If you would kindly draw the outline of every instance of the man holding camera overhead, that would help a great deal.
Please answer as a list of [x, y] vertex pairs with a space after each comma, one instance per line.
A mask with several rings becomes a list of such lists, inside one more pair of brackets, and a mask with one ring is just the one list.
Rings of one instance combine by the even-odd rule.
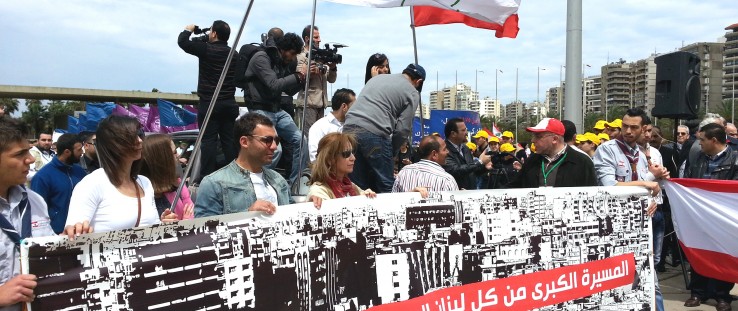
[[[324, 116], [326, 107], [330, 104], [327, 97], [328, 92], [327, 87], [327, 83], [334, 83], [337, 78], [337, 68], [335, 62], [317, 63], [316, 66], [311, 68], [309, 84], [307, 94], [307, 106], [304, 112], [304, 121], [302, 131], [307, 136], [310, 128], [316, 121]], [[302, 35], [305, 45], [302, 53], [297, 55], [298, 67], [303, 66], [307, 66], [308, 60], [308, 54], [310, 47], [309, 40], [313, 39], [313, 49], [320, 49], [321, 38], [318, 27], [315, 26], [311, 37], [310, 32], [311, 25], [307, 25], [303, 30]], [[303, 114], [302, 109], [305, 99], [304, 85], [303, 88], [298, 94], [298, 107], [297, 112], [300, 119]], [[313, 55], [313, 60], [315, 63], [315, 55]]]
[[525, 129], [532, 134], [531, 141], [535, 144], [536, 150], [523, 165], [518, 177], [509, 187], [516, 188], [555, 187], [572, 187], [597, 186], [597, 180], [593, 162], [587, 155], [574, 150], [564, 142], [565, 127], [562, 122], [554, 118], [543, 118], [536, 126]]
[[[186, 26], [179, 36], [178, 44], [182, 50], [199, 58], [199, 69], [197, 93], [199, 98], [198, 113], [198, 124], [201, 129], [208, 109], [227, 58], [232, 49], [227, 44], [230, 34], [230, 26], [222, 20], [215, 20], [210, 28], [201, 29], [193, 24]], [[238, 106], [235, 100], [235, 87], [234, 83], [235, 69], [235, 62], [239, 54], [235, 54], [215, 103], [208, 126], [204, 131], [201, 146], [201, 176], [206, 176], [217, 169], [216, 159], [218, 142], [219, 140], [225, 157], [225, 163], [232, 161], [237, 155], [236, 141], [233, 134], [235, 121], [239, 114]], [[192, 33], [204, 35], [189, 39]]]

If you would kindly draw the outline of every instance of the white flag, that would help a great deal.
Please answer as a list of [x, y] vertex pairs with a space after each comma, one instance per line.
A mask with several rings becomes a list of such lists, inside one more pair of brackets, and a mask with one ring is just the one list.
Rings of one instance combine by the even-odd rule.
[[351, 5], [384, 8], [398, 7], [421, 6], [432, 6], [449, 10], [457, 11], [473, 18], [498, 24], [503, 24], [509, 16], [516, 13], [520, 4], [520, 0], [327, 0], [325, 1]]

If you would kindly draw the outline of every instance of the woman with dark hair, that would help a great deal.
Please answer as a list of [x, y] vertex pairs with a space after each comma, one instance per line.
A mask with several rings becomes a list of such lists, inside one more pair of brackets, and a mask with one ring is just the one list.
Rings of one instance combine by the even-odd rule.
[[348, 174], [352, 172], [354, 164], [355, 158], [353, 150], [357, 143], [353, 135], [335, 132], [328, 134], [321, 139], [318, 145], [316, 159], [312, 164], [312, 172], [308, 197], [315, 205], [318, 209], [320, 207], [322, 200], [346, 197], [350, 196], [365, 195], [372, 198], [377, 196], [371, 189], [362, 190], [349, 179]]
[[381, 53], [375, 53], [368, 59], [366, 67], [365, 76], [365, 84], [373, 77], [380, 74], [391, 74], [390, 70], [389, 61], [386, 55]]
[[[170, 207], [175, 198], [176, 192], [181, 180], [177, 175], [177, 168], [179, 157], [174, 143], [169, 135], [165, 134], [153, 134], [146, 137], [143, 142], [142, 161], [141, 170], [140, 174], [147, 177], [153, 185], [155, 202], [159, 214], [163, 213], [166, 209]], [[194, 218], [194, 204], [191, 199], [189, 191], [187, 187], [183, 187], [182, 191], [175, 207], [174, 212], [179, 220]]]
[[158, 214], [154, 200], [154, 190], [149, 179], [144, 176], [138, 175], [141, 163], [143, 130], [136, 118], [112, 115], [100, 122], [96, 134], [95, 144], [101, 167], [85, 177], [73, 190], [65, 231], [70, 237], [83, 233], [92, 232], [93, 228], [98, 232], [102, 232], [125, 229], [146, 225], [156, 224], [162, 221], [176, 221], [176, 215], [167, 209], [162, 214]]

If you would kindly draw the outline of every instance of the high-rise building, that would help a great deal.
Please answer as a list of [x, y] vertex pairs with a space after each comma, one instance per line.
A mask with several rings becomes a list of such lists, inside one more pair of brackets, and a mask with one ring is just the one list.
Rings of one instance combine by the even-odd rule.
[[716, 112], [722, 104], [723, 70], [723, 53], [724, 43], [712, 42], [699, 42], [684, 46], [679, 50], [692, 53], [700, 57], [700, 81], [702, 89], [702, 97], [700, 103], [700, 107], [706, 107], [706, 112]]
[[516, 101], [518, 102], [513, 102], [506, 105], [504, 110], [506, 114], [502, 117], [506, 120], [511, 121], [515, 121], [516, 119], [516, 114], [518, 119], [522, 116], [526, 108], [526, 105], [521, 101]]
[[477, 92], [473, 91], [471, 87], [463, 83], [459, 83], [454, 86], [445, 88], [440, 91], [431, 91], [429, 109], [458, 110], [468, 110], [479, 111], [479, 97]]
[[546, 101], [549, 111], [555, 111], [563, 116], [564, 92], [563, 81], [560, 86], [553, 87], [548, 89], [546, 93]]
[[632, 92], [632, 106], [641, 108], [649, 114], [655, 105], [656, 69], [657, 67], [654, 60], [657, 55], [653, 54], [647, 58], [639, 60], [633, 63], [631, 62], [633, 87]]
[[736, 89], [738, 85], [738, 22], [725, 28], [726, 32], [724, 36], [725, 40], [722, 63], [723, 68], [722, 85], [722, 99], [729, 99], [734, 101], [736, 97]]
[[496, 100], [489, 97], [485, 97], [484, 99], [478, 101], [478, 109], [480, 117], [483, 116], [494, 118], [498, 120], [502, 117], [500, 101]]
[[602, 93], [604, 94], [605, 102], [607, 109], [618, 106], [625, 107], [630, 107], [632, 100], [632, 92], [631, 65], [623, 60], [604, 65], [601, 70], [602, 88]]
[[591, 76], [583, 79], [583, 90], [584, 103], [583, 108], [585, 112], [602, 113], [604, 108], [602, 104], [602, 87], [601, 76], [597, 75], [598, 76]]

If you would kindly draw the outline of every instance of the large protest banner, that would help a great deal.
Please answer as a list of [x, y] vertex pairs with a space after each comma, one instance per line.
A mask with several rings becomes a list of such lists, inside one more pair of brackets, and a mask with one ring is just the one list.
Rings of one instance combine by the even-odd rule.
[[280, 206], [274, 216], [246, 213], [183, 221], [178, 223], [82, 236], [71, 242], [62, 237], [25, 239], [22, 251], [24, 270], [39, 277], [31, 310], [360, 310], [520, 310], [538, 308], [542, 310], [648, 310], [654, 299], [650, 219], [644, 214], [648, 199], [644, 189], [628, 187], [591, 187], [490, 190], [441, 193], [423, 201], [417, 193], [383, 194], [374, 199], [359, 197], [325, 201], [319, 211], [308, 204]]

